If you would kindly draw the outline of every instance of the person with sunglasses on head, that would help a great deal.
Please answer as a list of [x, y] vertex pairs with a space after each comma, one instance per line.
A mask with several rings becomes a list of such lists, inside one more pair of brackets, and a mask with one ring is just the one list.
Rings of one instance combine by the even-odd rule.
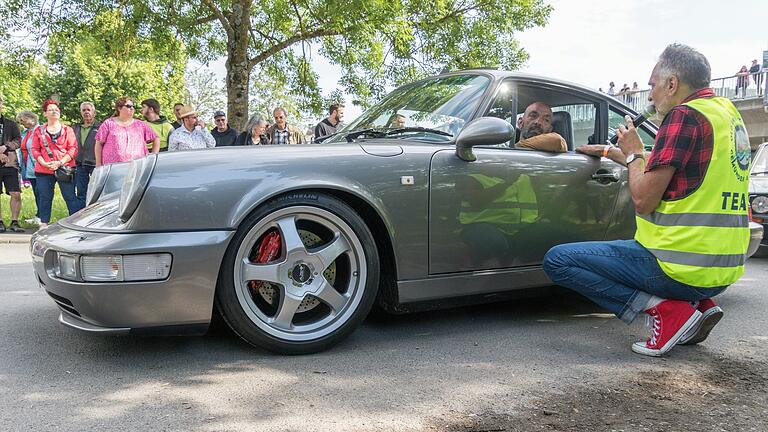
[[59, 102], [49, 99], [44, 102], [42, 109], [48, 122], [32, 131], [32, 152], [36, 163], [34, 168], [37, 192], [40, 196], [39, 200], [40, 228], [46, 228], [50, 220], [55, 188], [57, 183], [70, 215], [80, 209], [79, 202], [76, 197], [74, 180], [71, 175], [68, 181], [56, 175], [56, 171], [63, 166], [74, 168], [78, 151], [77, 140], [72, 128], [62, 123]]
[[179, 116], [182, 122], [182, 126], [175, 130], [170, 137], [168, 151], [193, 150], [216, 147], [216, 142], [210, 132], [205, 128], [205, 124], [198, 117], [197, 113], [192, 105], [184, 105], [179, 112]]
[[160, 140], [157, 134], [147, 123], [135, 118], [136, 106], [132, 99], [125, 97], [120, 97], [115, 104], [115, 115], [103, 122], [98, 131], [96, 137], [95, 150], [96, 166], [128, 161], [146, 156], [149, 152], [146, 143], [152, 142], [152, 153], [158, 153], [160, 144]]

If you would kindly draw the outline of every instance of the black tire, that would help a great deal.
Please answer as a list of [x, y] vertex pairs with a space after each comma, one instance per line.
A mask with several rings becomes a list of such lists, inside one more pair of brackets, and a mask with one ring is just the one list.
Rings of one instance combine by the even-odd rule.
[[[241, 223], [227, 250], [219, 273], [216, 294], [216, 306], [224, 320], [235, 333], [250, 344], [276, 353], [293, 355], [314, 353], [327, 349], [347, 337], [368, 315], [376, 297], [379, 280], [379, 257], [373, 236], [361, 217], [345, 203], [334, 197], [320, 193], [291, 193], [274, 199], [259, 207]], [[325, 334], [318, 330], [316, 338], [309, 332], [306, 340], [294, 340], [286, 328], [270, 328], [269, 320], [261, 317], [263, 311], [254, 309], [252, 305], [246, 311], [243, 299], [246, 295], [242, 286], [245, 279], [237, 266], [241, 264], [243, 251], [248, 251], [253, 240], [270, 221], [274, 215], [290, 214], [295, 208], [297, 215], [302, 214], [300, 210], [314, 212], [324, 215], [331, 214], [340, 220], [344, 229], [339, 232], [349, 239], [350, 248], [355, 251], [346, 252], [345, 259], [351, 261], [363, 256], [364, 260], [358, 259], [359, 267], [349, 263], [349, 269], [359, 268], [356, 274], [349, 270], [349, 286], [355, 290], [343, 314], [328, 307], [329, 315], [323, 320], [336, 319]], [[297, 222], [297, 233], [302, 234]], [[286, 293], [285, 287], [277, 292]], [[295, 222], [300, 220], [300, 216], [296, 216]], [[280, 310], [281, 306], [277, 304], [276, 309]], [[291, 264], [286, 260], [286, 267]], [[287, 333], [284, 338], [281, 332]], [[336, 260], [332, 265], [336, 268]], [[284, 242], [281, 247], [286, 247]]]

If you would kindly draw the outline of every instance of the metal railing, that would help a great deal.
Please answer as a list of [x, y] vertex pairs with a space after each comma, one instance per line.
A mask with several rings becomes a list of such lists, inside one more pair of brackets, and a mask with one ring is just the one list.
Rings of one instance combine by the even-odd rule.
[[768, 70], [763, 70], [762, 72], [731, 76], [713, 79], [710, 85], [718, 96], [725, 97], [732, 99], [739, 99], [760, 98], [765, 94], [768, 75]]
[[[710, 86], [718, 96], [735, 99], [763, 98], [768, 90], [768, 69], [761, 72], [745, 75], [737, 75], [726, 77], [718, 78], [711, 80]], [[637, 91], [630, 91], [625, 94], [618, 94], [612, 96], [623, 102], [634, 110], [638, 112], [644, 109], [648, 104], [649, 89]]]
[[629, 91], [624, 94], [621, 93], [613, 95], [613, 97], [621, 101], [630, 107], [637, 112], [641, 111], [649, 104], [648, 99], [650, 89], [645, 90], [633, 91]]

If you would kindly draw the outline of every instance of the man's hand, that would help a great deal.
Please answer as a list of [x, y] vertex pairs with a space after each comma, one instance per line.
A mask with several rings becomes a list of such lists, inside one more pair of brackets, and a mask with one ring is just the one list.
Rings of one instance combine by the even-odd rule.
[[606, 157], [624, 166], [626, 158], [621, 150], [617, 147], [609, 145], [584, 144], [579, 146], [575, 149], [577, 152], [597, 157], [603, 157], [607, 145], [608, 147], [608, 151]]
[[7, 146], [5, 145], [0, 145], [0, 153], [5, 153], [7, 150]]
[[626, 114], [625, 119], [627, 126], [622, 125], [617, 129], [618, 143], [619, 147], [625, 156], [629, 156], [631, 154], [644, 152], [644, 145], [633, 123], [631, 116], [627, 115]]
[[0, 163], [5, 164], [9, 161], [9, 160], [8, 156], [4, 154], [0, 154]]

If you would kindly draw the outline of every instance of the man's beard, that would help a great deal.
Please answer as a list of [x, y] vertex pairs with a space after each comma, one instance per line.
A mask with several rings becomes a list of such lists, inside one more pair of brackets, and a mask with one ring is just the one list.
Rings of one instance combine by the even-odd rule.
[[526, 129], [523, 130], [521, 135], [523, 139], [527, 139], [533, 137], [543, 134], [544, 134], [544, 130], [541, 127], [534, 125]]

